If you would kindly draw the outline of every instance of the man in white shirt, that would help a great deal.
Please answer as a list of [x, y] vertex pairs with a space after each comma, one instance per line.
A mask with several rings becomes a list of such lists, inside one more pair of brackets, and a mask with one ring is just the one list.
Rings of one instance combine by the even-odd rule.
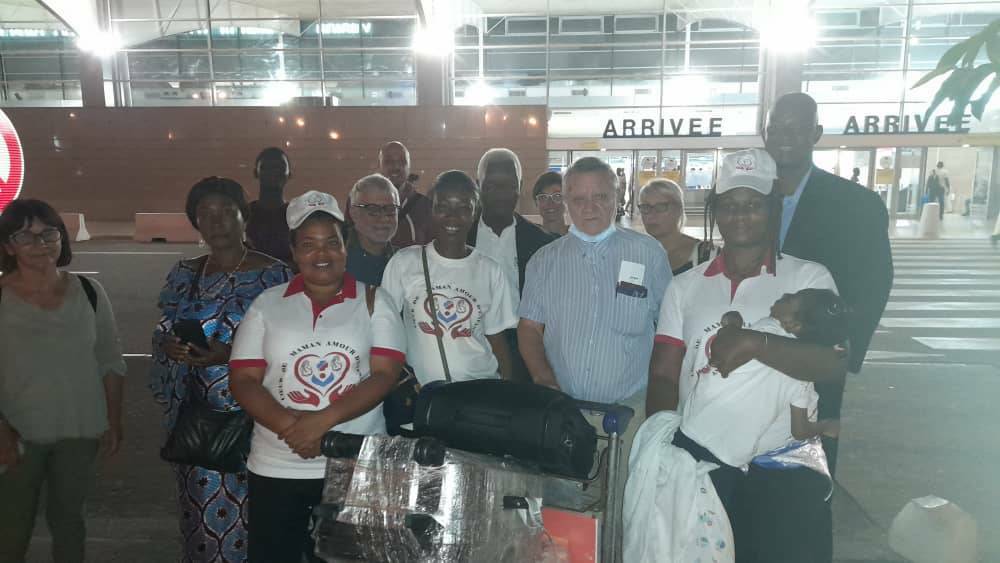
[[[468, 244], [500, 264], [511, 287], [515, 288], [515, 307], [518, 303], [523, 286], [528, 262], [540, 248], [557, 238], [515, 212], [523, 183], [522, 166], [515, 153], [505, 148], [494, 148], [487, 151], [481, 158], [477, 168], [477, 177], [481, 192], [481, 209], [476, 224], [470, 232]], [[530, 376], [518, 351], [516, 329], [505, 331], [512, 354], [512, 373], [515, 381], [530, 382]]]

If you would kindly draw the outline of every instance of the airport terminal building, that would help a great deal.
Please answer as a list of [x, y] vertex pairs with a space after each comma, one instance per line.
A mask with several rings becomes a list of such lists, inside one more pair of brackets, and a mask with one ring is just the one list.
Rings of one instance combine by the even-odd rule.
[[[760, 134], [769, 106], [782, 93], [802, 90], [816, 99], [825, 133], [815, 153], [816, 165], [876, 190], [897, 219], [916, 216], [929, 171], [942, 161], [951, 180], [947, 211], [985, 220], [1000, 210], [1000, 103], [987, 104], [980, 120], [968, 114], [960, 123], [949, 123], [950, 101], [924, 115], [945, 76], [913, 88], [950, 47], [1000, 18], [1000, 3], [944, 0], [777, 0], [736, 3], [717, 0], [637, 0], [615, 4], [590, 0], [451, 0], [442, 2], [385, 0], [101, 0], [50, 2], [0, 0], [0, 106], [20, 133], [27, 161], [24, 189], [65, 209], [78, 208], [99, 219], [124, 219], [133, 212], [178, 209], [187, 188], [201, 175], [230, 175], [252, 186], [250, 164], [262, 146], [285, 146], [296, 168], [295, 192], [317, 187], [344, 196], [354, 179], [374, 168], [375, 148], [387, 138], [400, 138], [409, 145], [424, 188], [436, 172], [457, 166], [472, 171], [480, 153], [491, 146], [508, 145], [522, 156], [528, 181], [547, 168], [560, 169], [583, 155], [597, 156], [622, 169], [632, 187], [658, 175], [673, 178], [687, 189], [687, 200], [696, 209], [714, 180], [724, 153], [761, 144]], [[985, 47], [974, 64], [990, 64]]]

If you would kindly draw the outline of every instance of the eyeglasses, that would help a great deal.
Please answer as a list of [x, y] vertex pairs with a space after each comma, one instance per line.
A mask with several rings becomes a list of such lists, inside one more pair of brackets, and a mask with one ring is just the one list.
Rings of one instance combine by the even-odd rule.
[[563, 203], [563, 195], [560, 193], [555, 193], [551, 194], [540, 194], [534, 197], [537, 204], [547, 203], [558, 204]]
[[370, 217], [387, 217], [396, 216], [401, 207], [394, 204], [381, 205], [375, 204], [352, 204], [353, 208], [361, 209], [366, 214]]
[[37, 234], [30, 231], [21, 231], [16, 233], [9, 238], [11, 242], [19, 246], [29, 246], [35, 244], [53, 244], [61, 241], [62, 236], [60, 230], [55, 228], [44, 229], [44, 230]]
[[669, 212], [669, 211], [678, 204], [671, 202], [662, 202], [657, 204], [639, 204], [637, 207], [641, 214], [646, 215], [654, 213], [660, 214]]

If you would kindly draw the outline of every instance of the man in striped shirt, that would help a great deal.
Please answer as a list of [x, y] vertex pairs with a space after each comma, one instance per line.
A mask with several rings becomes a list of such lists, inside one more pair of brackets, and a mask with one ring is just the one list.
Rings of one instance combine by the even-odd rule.
[[597, 158], [587, 157], [576, 161], [566, 172], [564, 194], [572, 221], [570, 234], [541, 248], [528, 263], [519, 314], [521, 318], [518, 329], [520, 349], [534, 382], [562, 390], [577, 399], [606, 403], [626, 404], [635, 408], [638, 421], [642, 419], [649, 363], [661, 301], [671, 277], [666, 254], [661, 246], [651, 237], [613, 224], [616, 208], [617, 176], [607, 164]]

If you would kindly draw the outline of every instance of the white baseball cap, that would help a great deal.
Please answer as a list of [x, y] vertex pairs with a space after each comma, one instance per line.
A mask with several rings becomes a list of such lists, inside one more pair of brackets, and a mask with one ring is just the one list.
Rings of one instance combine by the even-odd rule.
[[324, 212], [344, 223], [345, 218], [336, 199], [332, 195], [314, 190], [311, 190], [291, 200], [288, 205], [286, 213], [286, 218], [289, 229], [296, 229], [310, 216], [316, 212]]
[[777, 178], [775, 161], [765, 150], [756, 148], [738, 151], [724, 156], [715, 192], [720, 195], [734, 188], [749, 188], [765, 195], [770, 194], [773, 188], [773, 183]]

